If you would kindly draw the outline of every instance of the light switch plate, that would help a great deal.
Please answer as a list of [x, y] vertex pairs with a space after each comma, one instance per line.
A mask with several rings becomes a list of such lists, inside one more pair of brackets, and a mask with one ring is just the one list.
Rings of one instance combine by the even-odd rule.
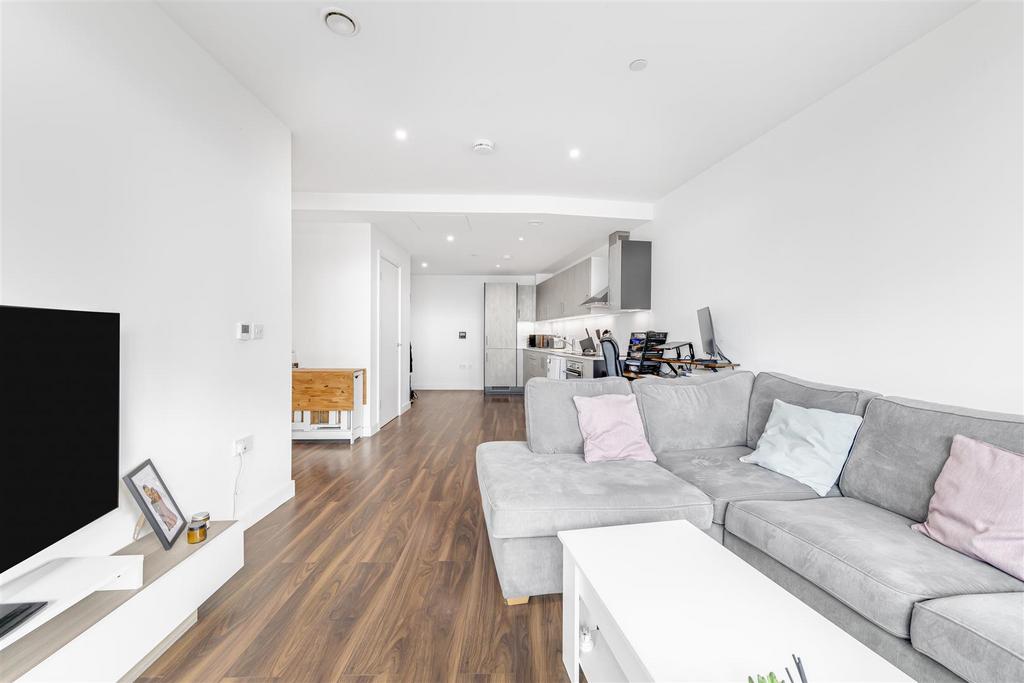
[[254, 323], [252, 326], [252, 338], [255, 340], [259, 340], [264, 338], [264, 325], [259, 323]]

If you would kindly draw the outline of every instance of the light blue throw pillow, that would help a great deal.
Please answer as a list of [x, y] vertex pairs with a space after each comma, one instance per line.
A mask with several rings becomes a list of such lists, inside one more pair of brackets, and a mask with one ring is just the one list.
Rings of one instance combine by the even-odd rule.
[[820, 496], [825, 496], [836, 482], [845, 463], [862, 420], [859, 416], [818, 409], [803, 408], [775, 399], [767, 424], [754, 452], [739, 459], [743, 462], [752, 463], [799, 481], [811, 488]]

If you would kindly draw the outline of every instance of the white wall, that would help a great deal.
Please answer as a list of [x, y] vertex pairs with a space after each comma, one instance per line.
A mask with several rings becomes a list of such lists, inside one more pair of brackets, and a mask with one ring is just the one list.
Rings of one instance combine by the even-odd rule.
[[402, 410], [407, 409], [409, 392], [408, 353], [410, 322], [410, 255], [370, 223], [313, 223], [295, 222], [293, 236], [293, 345], [301, 367], [365, 367], [368, 373], [366, 419], [372, 433], [379, 429], [378, 291], [379, 287], [379, 259], [383, 257], [399, 266], [401, 273], [401, 318], [402, 364], [400, 368]]
[[972, 7], [688, 183], [656, 204], [655, 220], [633, 236], [655, 240], [652, 327], [669, 330], [673, 338], [697, 338], [695, 309], [710, 304], [722, 347], [735, 360], [754, 370], [775, 369], [815, 380], [863, 387], [886, 393], [1002, 411], [1024, 413], [1024, 302], [1022, 178], [1022, 74], [1021, 3], [985, 3]]
[[293, 345], [297, 360], [302, 367], [371, 367], [370, 300], [370, 224], [309, 224], [295, 223], [292, 242], [293, 268], [292, 303], [293, 309]]
[[[412, 277], [412, 329], [411, 338], [414, 356], [413, 388], [417, 390], [446, 389], [471, 390], [483, 390], [484, 382], [483, 362], [484, 348], [484, 282], [517, 282], [521, 284], [534, 284], [535, 276], [416, 275]], [[529, 334], [533, 324], [524, 323], [519, 325], [521, 333]], [[463, 341], [458, 338], [458, 331], [467, 331], [467, 338]], [[521, 345], [525, 347], [525, 340], [520, 340]]]
[[[292, 494], [289, 430], [290, 270], [290, 132], [156, 6], [148, 3], [5, 3], [3, 26], [3, 110], [2, 303], [17, 305], [121, 312], [121, 471], [151, 457], [185, 514], [205, 509], [221, 520], [232, 515], [236, 463], [232, 440], [251, 432], [256, 441], [240, 479], [237, 515], [251, 520]], [[138, 510], [123, 490], [119, 509], [5, 574], [10, 577], [49, 556], [106, 553], [128, 542]], [[233, 338], [236, 321], [263, 322], [266, 339], [241, 343]], [[74, 454], [66, 445], [50, 444], [41, 435], [39, 457], [47, 457], [47, 447]]]

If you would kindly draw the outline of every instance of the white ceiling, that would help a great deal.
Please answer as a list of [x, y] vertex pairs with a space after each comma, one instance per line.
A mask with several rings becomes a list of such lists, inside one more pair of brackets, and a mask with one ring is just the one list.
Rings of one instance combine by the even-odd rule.
[[[296, 211], [296, 223], [321, 222], [365, 222], [374, 224], [411, 253], [413, 274], [491, 274], [528, 275], [556, 272], [590, 253], [607, 242], [607, 235], [617, 230], [630, 230], [646, 221], [595, 217], [541, 214], [467, 214], [315, 211]], [[540, 226], [528, 225], [530, 220], [543, 220]], [[449, 234], [455, 238], [452, 243], [445, 240]], [[428, 267], [422, 268], [422, 262], [428, 262]]]
[[[954, 15], [969, 2], [559, 2], [324, 2], [163, 2], [166, 12], [276, 113], [293, 132], [293, 187], [302, 192], [534, 194], [653, 201]], [[336, 36], [323, 28], [319, 11], [334, 3], [358, 19], [362, 30], [354, 39]], [[495, 153], [485, 158], [468, 149], [477, 137], [489, 137], [497, 144]], [[647, 71], [630, 73], [627, 63], [640, 56], [650, 61]], [[397, 127], [409, 130], [406, 143], [393, 139]], [[567, 159], [571, 146], [583, 150], [580, 160]]]

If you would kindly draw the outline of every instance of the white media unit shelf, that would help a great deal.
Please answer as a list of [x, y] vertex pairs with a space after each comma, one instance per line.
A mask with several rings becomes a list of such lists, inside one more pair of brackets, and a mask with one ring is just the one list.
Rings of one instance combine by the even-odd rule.
[[0, 681], [110, 681], [133, 680], [196, 621], [197, 608], [243, 566], [243, 527], [233, 521], [211, 522], [207, 541], [189, 546], [183, 534], [169, 551], [164, 551], [157, 538], [151, 533], [114, 554], [144, 556], [142, 588], [130, 590], [105, 590], [94, 592], [43, 623], [0, 651]]

